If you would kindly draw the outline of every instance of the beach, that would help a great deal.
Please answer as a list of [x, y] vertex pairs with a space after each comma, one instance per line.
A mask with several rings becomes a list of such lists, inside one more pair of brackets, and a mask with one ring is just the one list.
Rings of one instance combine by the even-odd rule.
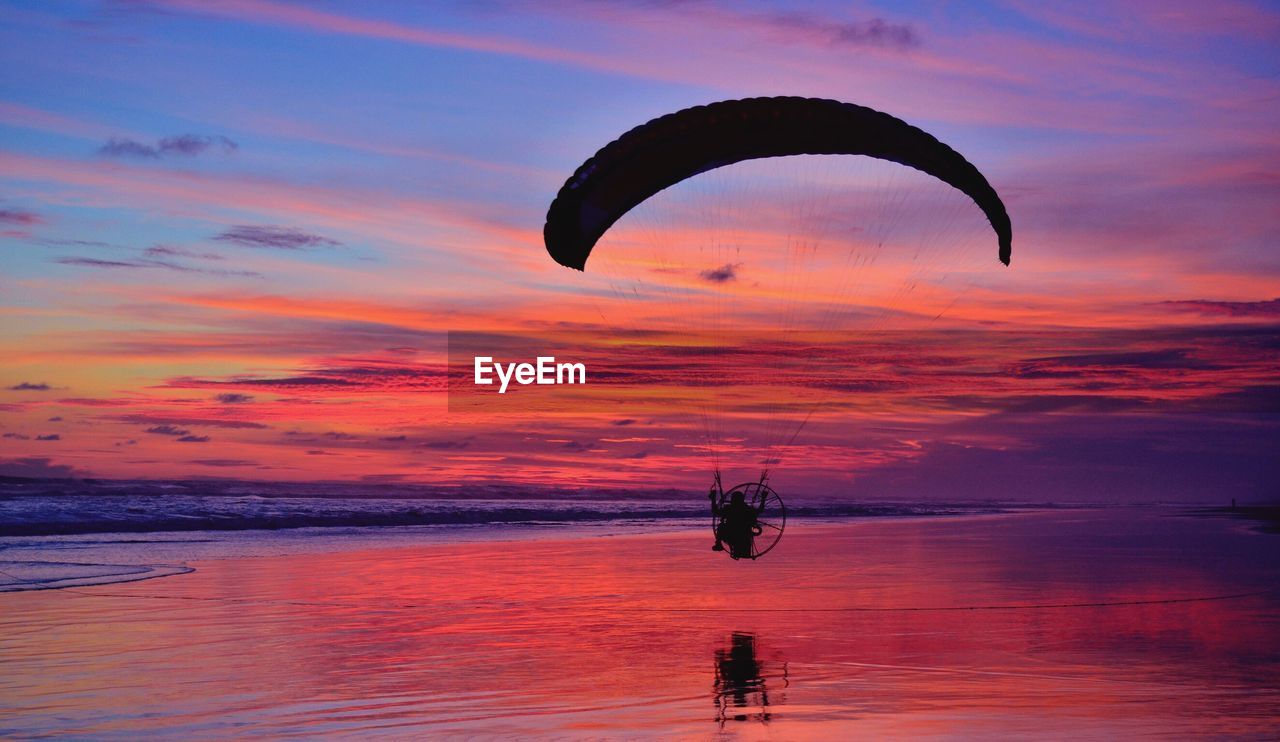
[[[1274, 733], [1280, 686], [1280, 540], [1236, 520], [1190, 517], [1176, 508], [1100, 508], [794, 523], [777, 550], [757, 562], [734, 562], [712, 551], [707, 530], [550, 530], [522, 538], [408, 539], [352, 530], [308, 549], [296, 533], [258, 531], [244, 536], [240, 550], [175, 564], [193, 571], [138, 581], [0, 594], [0, 736], [129, 739], [144, 735], [212, 740], [254, 735], [375, 737], [476, 736], [755, 738], [1030, 736], [1105, 738], [1140, 736], [1264, 736]], [[169, 556], [178, 556], [200, 533], [168, 537]], [[15, 538], [0, 555], [13, 559]]]

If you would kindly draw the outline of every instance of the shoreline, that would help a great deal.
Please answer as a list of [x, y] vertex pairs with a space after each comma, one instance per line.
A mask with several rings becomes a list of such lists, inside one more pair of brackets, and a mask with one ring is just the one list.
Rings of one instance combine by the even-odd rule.
[[[0, 536], [0, 573], [0, 593], [110, 585], [188, 574], [197, 570], [193, 564], [269, 556], [326, 556], [375, 550], [405, 550], [470, 545], [491, 545], [621, 539], [626, 541], [694, 536], [710, 529], [705, 522], [694, 518], [650, 520], [607, 519], [549, 522], [512, 522], [429, 525], [339, 526], [197, 531], [104, 532], [42, 535]], [[1180, 506], [1070, 506], [983, 508], [965, 512], [920, 512], [853, 516], [797, 517], [788, 523], [793, 537], [859, 526], [955, 521], [964, 522], [1034, 516], [1048, 512], [1124, 510], [1144, 512], [1166, 510], [1169, 514], [1218, 518], [1242, 513], [1206, 508], [1174, 510]]]
[[[546, 523], [498, 523], [436, 526], [310, 527], [216, 531], [190, 531], [120, 532], [0, 537], [0, 594], [121, 584], [196, 572], [200, 563], [267, 557], [327, 556], [365, 552], [512, 545], [532, 543], [579, 542], [619, 539], [630, 542], [654, 539], [696, 537], [704, 533], [710, 543], [710, 526], [698, 519], [671, 519], [655, 521], [630, 522], [625, 520], [573, 521]], [[799, 518], [789, 524], [790, 532], [811, 534], [874, 523], [925, 523], [949, 520], [971, 521], [1036, 514], [1042, 510], [1027, 508], [1014, 510], [861, 516]]]

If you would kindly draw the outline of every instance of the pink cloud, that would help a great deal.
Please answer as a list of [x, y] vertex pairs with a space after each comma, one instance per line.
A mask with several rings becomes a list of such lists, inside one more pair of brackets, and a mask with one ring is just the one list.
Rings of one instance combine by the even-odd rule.
[[193, 0], [165, 0], [166, 5], [202, 15], [211, 15], [257, 23], [303, 29], [320, 32], [364, 37], [418, 45], [456, 49], [508, 56], [547, 62], [562, 63], [594, 69], [624, 72], [632, 72], [620, 64], [615, 57], [578, 52], [554, 46], [544, 46], [517, 39], [462, 34], [406, 25], [390, 21], [378, 20], [333, 13], [302, 6], [264, 0], [231, 0], [213, 5]]
[[81, 138], [99, 138], [112, 134], [111, 130], [101, 125], [14, 102], [0, 100], [0, 124], [59, 134]]

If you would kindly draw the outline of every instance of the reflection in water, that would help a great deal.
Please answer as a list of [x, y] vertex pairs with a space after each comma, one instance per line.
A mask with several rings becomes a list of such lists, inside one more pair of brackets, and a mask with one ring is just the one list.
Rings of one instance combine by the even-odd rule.
[[[785, 553], [745, 565], [710, 558], [703, 532], [405, 546], [398, 536], [325, 536], [344, 550], [280, 555], [297, 539], [323, 537], [263, 531], [244, 538], [260, 556], [193, 560], [191, 574], [112, 586], [0, 593], [0, 738], [140, 739], [315, 738], [706, 738], [709, 732], [784, 739], [911, 738], [1277, 738], [1280, 698], [1280, 536], [1245, 531], [1235, 522], [1177, 515], [1166, 509], [1049, 510], [978, 517], [891, 519], [798, 527]], [[133, 542], [109, 548], [135, 550], [142, 564], [180, 561]], [[79, 547], [49, 561], [90, 562]], [[783, 659], [803, 671], [788, 688]], [[723, 728], [708, 727], [711, 699]], [[128, 563], [107, 555], [97, 563]]]
[[[758, 656], [756, 635], [750, 633], [734, 632], [729, 638], [727, 647], [717, 648], [715, 654], [715, 700], [717, 708], [717, 721], [722, 728], [728, 719], [739, 721], [754, 720], [765, 724], [772, 718], [769, 709], [770, 701], [768, 693], [766, 668]], [[779, 680], [784, 689], [788, 684], [786, 662], [781, 665], [781, 675], [772, 679], [776, 684]], [[776, 699], [776, 703], [786, 699]]]

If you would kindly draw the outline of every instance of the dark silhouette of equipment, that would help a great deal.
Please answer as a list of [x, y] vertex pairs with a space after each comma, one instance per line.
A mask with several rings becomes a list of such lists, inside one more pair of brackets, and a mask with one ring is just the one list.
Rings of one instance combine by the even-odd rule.
[[757, 559], [775, 547], [785, 530], [786, 510], [781, 497], [762, 480], [758, 482], [741, 484], [726, 491], [720, 489], [718, 474], [709, 495], [713, 519], [713, 530], [716, 540], [713, 550], [725, 551], [732, 559]]

